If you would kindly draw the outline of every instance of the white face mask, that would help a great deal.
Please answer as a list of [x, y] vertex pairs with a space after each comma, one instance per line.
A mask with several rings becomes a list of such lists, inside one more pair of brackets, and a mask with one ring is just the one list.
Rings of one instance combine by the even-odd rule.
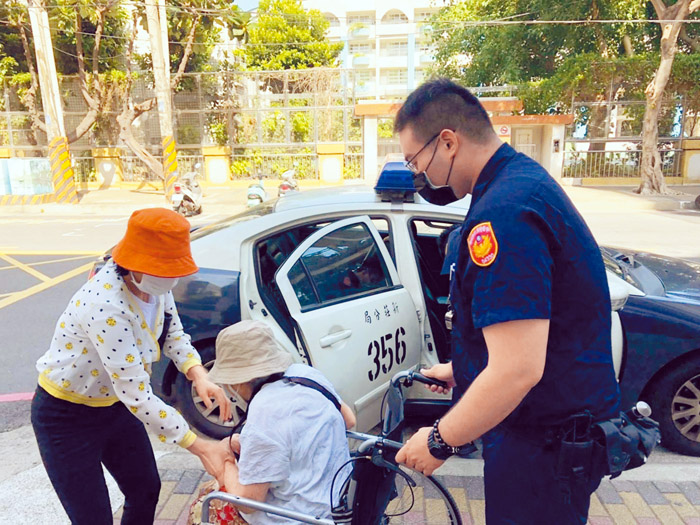
[[142, 278], [140, 283], [135, 280], [132, 272], [132, 282], [140, 291], [153, 296], [157, 296], [164, 295], [175, 287], [179, 280], [179, 278], [162, 278], [144, 274], [142, 274]]

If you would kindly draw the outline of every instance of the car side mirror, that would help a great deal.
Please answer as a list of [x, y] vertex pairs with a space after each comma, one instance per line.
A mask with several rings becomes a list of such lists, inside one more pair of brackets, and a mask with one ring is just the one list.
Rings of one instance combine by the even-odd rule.
[[619, 311], [626, 303], [630, 294], [629, 286], [622, 279], [608, 271], [606, 271], [611, 300], [612, 311]]

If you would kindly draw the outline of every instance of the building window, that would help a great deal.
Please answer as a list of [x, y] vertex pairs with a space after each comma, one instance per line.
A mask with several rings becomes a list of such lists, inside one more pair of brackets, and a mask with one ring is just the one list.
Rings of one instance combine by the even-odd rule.
[[332, 27], [338, 27], [340, 26], [340, 22], [338, 18], [334, 15], [331, 13], [325, 13], [324, 16], [329, 23], [331, 28]]
[[408, 79], [407, 70], [404, 69], [391, 70], [386, 72], [386, 82], [389, 84], [406, 84]]
[[407, 56], [408, 50], [408, 45], [406, 41], [401, 42], [392, 42], [388, 43], [384, 49], [384, 56]]
[[374, 71], [368, 70], [359, 70], [355, 72], [355, 81], [359, 83], [370, 82], [374, 80]]
[[348, 15], [347, 19], [347, 23], [350, 27], [354, 24], [374, 25], [375, 20], [371, 15], [367, 14], [361, 15]]
[[382, 18], [382, 23], [387, 24], [399, 24], [408, 23], [408, 18], [404, 13], [395, 10], [388, 13]]
[[372, 52], [372, 48], [371, 44], [367, 43], [358, 43], [356, 44], [354, 43], [349, 45], [349, 52], [351, 55], [360, 54], [367, 54]]
[[415, 14], [414, 18], [415, 22], [423, 22], [428, 20], [432, 17], [433, 13], [433, 12], [429, 11], [425, 11], [421, 10], [423, 11], [416, 11]]

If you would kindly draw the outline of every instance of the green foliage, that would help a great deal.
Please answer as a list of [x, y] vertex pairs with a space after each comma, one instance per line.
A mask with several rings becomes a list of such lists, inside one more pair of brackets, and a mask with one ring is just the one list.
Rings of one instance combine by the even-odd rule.
[[258, 20], [249, 30], [249, 42], [243, 52], [247, 70], [270, 70], [303, 69], [314, 67], [333, 67], [337, 65], [337, 59], [345, 44], [328, 42], [326, 35], [329, 24], [319, 10], [304, 10], [300, 0], [261, 0], [258, 9]]
[[623, 36], [629, 36], [637, 47], [636, 52], [650, 51], [657, 46], [648, 27], [637, 24], [543, 25], [474, 25], [469, 22], [505, 19], [512, 20], [583, 20], [591, 18], [604, 19], [625, 19], [642, 18], [646, 16], [644, 4], [631, 0], [588, 0], [581, 2], [561, 2], [556, 0], [470, 0], [458, 2], [441, 9], [431, 21], [433, 28], [432, 39], [437, 51], [433, 72], [460, 80], [469, 86], [515, 84], [548, 78], [570, 57], [591, 52], [600, 57], [615, 57], [623, 54]]
[[393, 126], [394, 124], [393, 119], [387, 119], [380, 119], [378, 123], [378, 127], [377, 132], [378, 138], [385, 139], [391, 139], [394, 135]]
[[308, 142], [312, 139], [311, 134], [313, 127], [313, 123], [311, 113], [307, 111], [293, 112], [291, 121], [292, 127], [292, 142]]

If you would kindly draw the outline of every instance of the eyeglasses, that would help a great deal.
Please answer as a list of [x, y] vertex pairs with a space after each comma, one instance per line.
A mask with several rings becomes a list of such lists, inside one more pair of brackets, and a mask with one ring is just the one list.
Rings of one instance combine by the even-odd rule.
[[415, 160], [420, 154], [424, 150], [439, 136], [442, 131], [441, 131], [436, 134], [427, 142], [424, 145], [415, 155], [413, 155], [411, 159], [406, 162], [406, 167], [410, 170], [416, 175], [419, 171], [414, 162]]

